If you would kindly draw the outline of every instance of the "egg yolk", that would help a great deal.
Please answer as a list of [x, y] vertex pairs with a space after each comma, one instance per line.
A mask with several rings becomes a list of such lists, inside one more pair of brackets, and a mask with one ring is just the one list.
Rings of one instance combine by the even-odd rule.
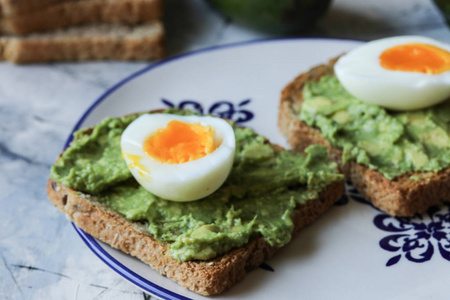
[[152, 158], [162, 163], [177, 164], [188, 162], [201, 158], [214, 151], [216, 148], [214, 141], [214, 132], [210, 126], [203, 126], [198, 123], [187, 123], [175, 120], [168, 122], [167, 127], [159, 129], [148, 137], [143, 144], [144, 152]]
[[123, 151], [122, 153], [122, 157], [126, 157], [125, 156], [132, 162], [128, 165], [130, 168], [137, 168], [138, 171], [141, 176], [145, 176], [144, 175], [148, 176], [149, 174], [148, 170], [146, 168], [143, 164], [139, 163], [142, 158], [141, 156], [137, 155], [127, 154], [123, 154]]
[[428, 74], [439, 74], [450, 70], [450, 52], [447, 51], [438, 47], [426, 44], [417, 43], [413, 44], [408, 44], [395, 46], [384, 51], [379, 58], [382, 67], [389, 70], [397, 71], [418, 72]]

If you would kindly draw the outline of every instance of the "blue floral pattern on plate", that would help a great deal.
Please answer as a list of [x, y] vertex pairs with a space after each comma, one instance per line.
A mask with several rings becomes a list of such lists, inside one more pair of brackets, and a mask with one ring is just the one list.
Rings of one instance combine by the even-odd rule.
[[200, 114], [210, 114], [215, 115], [219, 117], [229, 119], [233, 121], [238, 124], [241, 124], [249, 121], [254, 118], [254, 113], [249, 110], [244, 108], [251, 102], [251, 99], [245, 99], [236, 104], [230, 101], [224, 100], [213, 103], [209, 108], [205, 108], [199, 101], [191, 100], [182, 100], [177, 104], [172, 101], [163, 98], [161, 100], [167, 107], [172, 108], [187, 109], [196, 112]]
[[[386, 266], [391, 266], [399, 262], [403, 255], [409, 261], [417, 263], [422, 263], [430, 260], [435, 252], [436, 246], [443, 258], [450, 261], [450, 204], [446, 204], [441, 207], [431, 207], [425, 214], [417, 214], [413, 217], [397, 217], [382, 213], [375, 216], [373, 223], [379, 229], [393, 234], [391, 234], [381, 239], [379, 243], [380, 247], [385, 250], [396, 254], [387, 261]], [[349, 183], [347, 183], [346, 194], [338, 201], [337, 205], [344, 205], [348, 203], [348, 199], [351, 198], [358, 202], [369, 205], [381, 212], [369, 202]]]
[[403, 255], [407, 260], [418, 263], [429, 261], [433, 256], [436, 246], [443, 258], [450, 261], [450, 205], [446, 204], [442, 208], [434, 207], [430, 208], [425, 214], [412, 217], [395, 217], [385, 214], [379, 214], [374, 219], [374, 223], [377, 228], [392, 233], [379, 241], [379, 246], [385, 250], [396, 253], [396, 255], [389, 259], [385, 266], [390, 266], [399, 262]]

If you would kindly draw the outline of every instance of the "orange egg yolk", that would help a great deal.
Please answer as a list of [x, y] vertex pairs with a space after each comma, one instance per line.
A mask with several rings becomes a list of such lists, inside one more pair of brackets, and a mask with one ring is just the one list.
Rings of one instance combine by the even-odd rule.
[[379, 56], [381, 66], [386, 69], [395, 71], [418, 72], [428, 74], [439, 74], [450, 70], [450, 52], [447, 51], [438, 47], [426, 44], [417, 43], [413, 44], [408, 44], [396, 46], [386, 50]]
[[137, 168], [138, 172], [141, 176], [145, 176], [143, 175], [149, 176], [149, 172], [148, 171], [144, 165], [140, 163], [140, 161], [142, 158], [141, 156], [137, 155], [127, 154], [123, 154], [123, 151], [122, 153], [122, 157], [127, 158], [131, 163], [127, 165], [131, 168]]
[[188, 162], [201, 158], [214, 151], [216, 148], [214, 141], [214, 132], [210, 126], [203, 126], [198, 123], [188, 123], [174, 120], [169, 122], [166, 128], [159, 129], [145, 140], [143, 147], [144, 147], [144, 152], [152, 158], [162, 163], [177, 164]]

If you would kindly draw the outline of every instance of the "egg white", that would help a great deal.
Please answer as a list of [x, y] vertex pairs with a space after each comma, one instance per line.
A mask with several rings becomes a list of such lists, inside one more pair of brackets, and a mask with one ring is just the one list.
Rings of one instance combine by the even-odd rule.
[[[168, 200], [179, 201], [187, 201], [198, 200], [211, 194], [223, 184], [230, 172], [234, 161], [235, 145], [235, 138], [233, 129], [224, 119], [207, 116], [182, 116], [166, 114], [144, 114], [131, 123], [124, 131], [121, 138], [121, 147], [124, 158], [135, 179], [146, 189], [155, 195]], [[214, 139], [216, 144], [221, 144], [213, 152], [199, 159], [180, 164], [171, 164], [158, 162], [145, 154], [143, 146], [144, 142], [149, 135], [166, 126], [172, 119], [188, 123], [199, 123], [203, 126], [210, 125], [214, 130]], [[139, 163], [134, 165], [131, 155], [139, 157]]]
[[432, 106], [445, 100], [450, 97], [450, 71], [438, 74], [427, 74], [415, 72], [395, 71], [385, 69], [380, 65], [379, 56], [386, 50], [394, 46], [415, 43], [421, 43], [435, 46], [450, 52], [450, 45], [429, 38], [418, 36], [403, 36], [399, 37], [392, 37], [369, 42], [349, 52], [340, 58], [335, 65], [334, 70], [337, 77], [340, 82], [349, 93], [363, 101], [390, 109], [395, 110], [414, 110]]

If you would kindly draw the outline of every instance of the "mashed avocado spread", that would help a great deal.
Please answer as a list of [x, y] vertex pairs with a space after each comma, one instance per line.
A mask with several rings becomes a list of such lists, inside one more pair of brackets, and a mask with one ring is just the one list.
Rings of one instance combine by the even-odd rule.
[[323, 78], [318, 82], [310, 82], [305, 87], [303, 96], [304, 100], [299, 116], [302, 121], [313, 127], [319, 128], [323, 136], [333, 145], [343, 149], [343, 162], [354, 161], [380, 171], [387, 179], [393, 179], [398, 176], [413, 171], [429, 171], [436, 172], [450, 166], [450, 100], [427, 109], [405, 112], [396, 112], [388, 111], [378, 106], [365, 103], [350, 95], [340, 84], [336, 77], [328, 76]]
[[[191, 202], [174, 202], [158, 198], [140, 186], [133, 178], [121, 156], [120, 141], [121, 132], [138, 116], [106, 119], [89, 131], [82, 130], [75, 133], [75, 139], [51, 169], [51, 177], [57, 182], [93, 196], [100, 202], [123, 215], [130, 220], [148, 224], [148, 232], [159, 241], [169, 245], [170, 255], [180, 261], [195, 260], [205, 260], [221, 254], [233, 248], [245, 245], [252, 238], [262, 235], [271, 246], [282, 246], [289, 242], [294, 225], [293, 220], [295, 207], [317, 197], [319, 192], [330, 183], [343, 179], [342, 175], [338, 174], [336, 164], [327, 160], [326, 148], [319, 146], [310, 146], [304, 155], [288, 151], [276, 151], [260, 136], [250, 129], [233, 126], [236, 138], [236, 152], [232, 172], [221, 188], [206, 198]], [[186, 114], [186, 112], [168, 109], [168, 113]]]

